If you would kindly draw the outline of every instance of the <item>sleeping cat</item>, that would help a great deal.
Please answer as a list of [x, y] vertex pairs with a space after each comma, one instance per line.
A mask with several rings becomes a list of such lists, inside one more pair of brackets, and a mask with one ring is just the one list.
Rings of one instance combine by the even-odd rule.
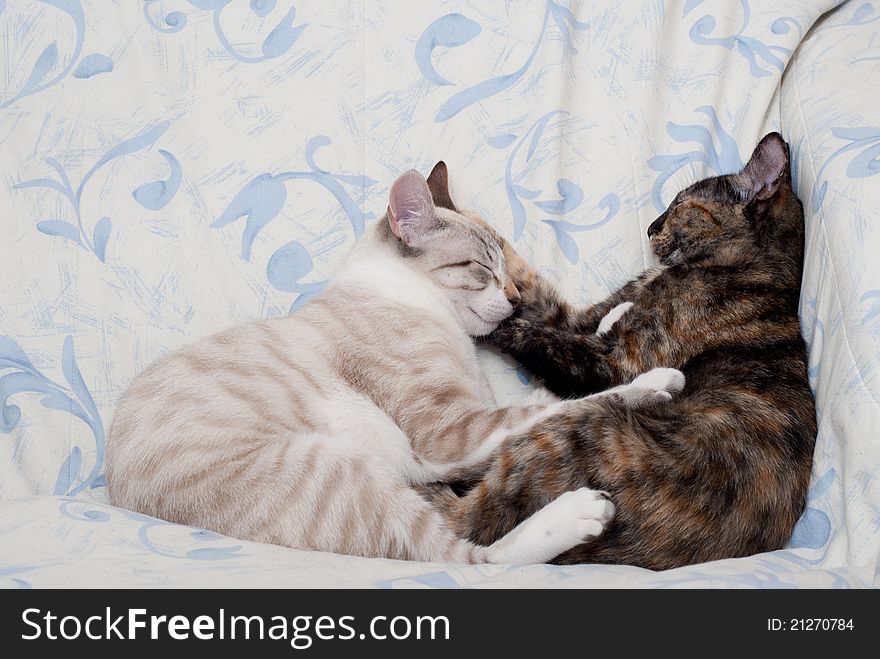
[[799, 330], [798, 305], [804, 242], [803, 207], [792, 190], [787, 144], [774, 132], [762, 140], [741, 173], [704, 179], [679, 193], [668, 208], [648, 229], [650, 243], [660, 263], [594, 307], [577, 310], [560, 298], [551, 284], [511, 259], [511, 274], [523, 297], [515, 315], [501, 324], [488, 339], [513, 355], [559, 396], [582, 396], [628, 380], [635, 374], [660, 366], [682, 369], [688, 385], [673, 400], [630, 408], [611, 398], [580, 401], [580, 409], [548, 419], [504, 446], [493, 458], [487, 474], [462, 499], [440, 498], [460, 534], [480, 543], [491, 542], [562, 492], [585, 486], [610, 492], [617, 514], [603, 535], [559, 556], [558, 563], [623, 563], [659, 569], [783, 548], [804, 507], [816, 432], [815, 404], [808, 383], [805, 346]]
[[[327, 290], [293, 315], [234, 328], [185, 347], [155, 362], [136, 378], [120, 400], [108, 437], [107, 464], [108, 493], [113, 504], [171, 521], [205, 528], [240, 538], [301, 548], [389, 558], [465, 562], [543, 562], [601, 532], [614, 510], [603, 493], [584, 488], [563, 493], [507, 534], [481, 547], [459, 537], [413, 486], [451, 478], [478, 465], [511, 433], [520, 433], [570, 403], [556, 402], [495, 409], [480, 402], [475, 349], [469, 336], [485, 335], [511, 313], [520, 296], [508, 275], [500, 238], [481, 221], [435, 205], [431, 197], [448, 195], [445, 165], [439, 162], [428, 182], [415, 170], [400, 176], [391, 189], [387, 216], [358, 244]], [[662, 368], [601, 396], [642, 405], [680, 385], [680, 372]]]

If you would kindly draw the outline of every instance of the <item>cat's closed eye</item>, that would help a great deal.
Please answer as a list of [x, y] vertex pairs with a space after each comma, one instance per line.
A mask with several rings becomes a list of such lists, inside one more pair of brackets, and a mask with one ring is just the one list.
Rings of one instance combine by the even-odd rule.
[[469, 273], [478, 281], [482, 284], [488, 285], [489, 282], [495, 279], [495, 274], [488, 266], [478, 261], [470, 261], [468, 268]]
[[481, 269], [487, 272], [494, 277], [494, 272], [491, 267], [480, 261], [475, 260], [471, 260], [469, 264], [477, 266]]

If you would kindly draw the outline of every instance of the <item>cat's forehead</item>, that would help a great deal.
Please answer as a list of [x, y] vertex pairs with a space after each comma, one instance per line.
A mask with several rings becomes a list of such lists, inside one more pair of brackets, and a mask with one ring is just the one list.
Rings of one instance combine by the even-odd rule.
[[479, 254], [483, 254], [493, 261], [501, 255], [503, 241], [498, 234], [482, 217], [475, 213], [467, 211], [458, 212], [442, 208], [435, 208], [435, 214], [448, 227], [447, 232], [449, 240], [459, 244], [466, 244], [468, 249]]
[[706, 201], [712, 201], [724, 204], [738, 203], [740, 200], [740, 195], [738, 190], [731, 182], [729, 176], [714, 176], [699, 181], [686, 188], [676, 196], [675, 201], [680, 202], [690, 198], [694, 198]]

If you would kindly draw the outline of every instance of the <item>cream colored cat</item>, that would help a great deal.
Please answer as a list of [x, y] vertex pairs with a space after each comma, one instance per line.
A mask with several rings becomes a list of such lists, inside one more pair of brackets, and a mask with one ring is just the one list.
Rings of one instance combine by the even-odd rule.
[[[388, 558], [462, 562], [545, 562], [602, 531], [614, 510], [603, 494], [585, 488], [562, 495], [489, 547], [477, 546], [455, 535], [439, 513], [413, 488], [478, 468], [509, 435], [523, 432], [569, 403], [556, 402], [495, 409], [483, 405], [478, 395], [479, 377], [472, 337], [486, 334], [511, 313], [520, 296], [508, 275], [501, 240], [483, 221], [435, 205], [433, 199], [447, 197], [445, 164], [439, 163], [428, 182], [414, 170], [403, 174], [391, 189], [387, 216], [359, 243], [325, 292], [291, 316], [237, 327], [185, 347], [157, 361], [136, 378], [121, 399], [109, 433], [107, 455], [108, 491], [113, 504], [175, 522], [206, 528], [243, 539], [309, 549]], [[641, 379], [610, 394], [640, 399], [666, 387], [666, 379]]]

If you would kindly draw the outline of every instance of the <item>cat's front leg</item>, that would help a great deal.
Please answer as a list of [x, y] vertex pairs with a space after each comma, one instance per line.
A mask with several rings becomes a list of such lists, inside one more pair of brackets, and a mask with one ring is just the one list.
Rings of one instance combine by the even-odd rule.
[[[629, 405], [671, 400], [672, 394], [684, 388], [684, 376], [679, 370], [667, 368], [656, 368], [635, 378], [632, 382], [581, 398], [561, 400], [545, 390], [537, 389], [525, 400], [534, 404], [482, 412], [504, 420], [490, 434], [479, 437], [470, 437], [464, 447], [455, 448], [449, 453], [450, 443], [440, 441], [439, 446], [448, 449], [440, 453], [436, 447], [429, 457], [421, 453], [419, 459], [427, 472], [426, 479], [440, 481], [473, 480], [481, 476], [489, 466], [490, 460], [501, 446], [511, 439], [528, 435], [538, 426], [555, 417], [586, 412], [595, 405], [595, 399], [610, 396], [620, 397]], [[442, 461], [437, 460], [437, 455], [443, 455]], [[467, 422], [467, 427], [472, 427], [473, 423]]]
[[622, 398], [630, 405], [671, 400], [673, 394], [681, 391], [685, 385], [685, 377], [680, 370], [672, 368], [655, 368], [638, 376], [629, 384], [617, 386], [589, 397], [594, 399], [606, 396], [618, 396]]
[[[637, 376], [630, 384], [615, 387], [599, 394], [597, 396], [613, 394], [621, 396], [631, 405], [649, 402], [671, 400], [672, 394], [683, 390], [685, 383], [685, 377], [679, 370], [672, 368], [655, 368]], [[615, 326], [635, 305], [631, 302], [623, 302], [611, 309], [601, 320], [596, 332], [596, 337], [603, 337], [609, 334]]]
[[541, 380], [547, 388], [557, 395], [568, 398], [580, 397], [603, 390], [622, 381], [621, 375], [615, 372], [613, 360], [609, 360], [609, 347], [595, 331], [600, 319], [616, 304], [615, 297], [588, 309], [575, 309], [560, 297], [552, 285], [539, 276], [522, 293], [522, 298], [514, 315], [502, 322], [485, 340], [507, 352]]
[[635, 305], [631, 302], [623, 302], [612, 308], [600, 321], [596, 331], [596, 335], [601, 337], [607, 334], [612, 330], [614, 325]]
[[533, 390], [519, 403], [524, 406], [538, 405], [543, 406], [548, 406], [561, 400], [559, 397], [547, 389], [540, 386]]
[[443, 432], [444, 436], [425, 446], [414, 446], [425, 473], [424, 478], [428, 481], [434, 480], [441, 481], [474, 480], [482, 476], [498, 449], [510, 438], [527, 433], [536, 425], [568, 409], [575, 401], [561, 400], [546, 390], [537, 389], [524, 400], [522, 405], [493, 409], [486, 407], [461, 416], [460, 422], [449, 427]]

